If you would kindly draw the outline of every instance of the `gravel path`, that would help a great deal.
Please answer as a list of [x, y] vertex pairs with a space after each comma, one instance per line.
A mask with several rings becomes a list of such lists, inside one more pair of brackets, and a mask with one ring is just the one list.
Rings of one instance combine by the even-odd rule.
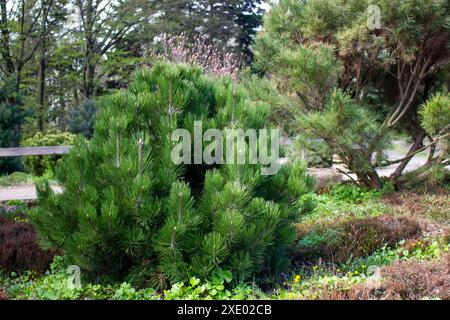
[[[0, 187], [0, 201], [19, 200], [33, 200], [37, 198], [35, 187], [34, 185], [19, 185], [21, 186], [4, 187]], [[62, 192], [62, 188], [58, 186], [51, 186], [54, 191], [59, 193]]]

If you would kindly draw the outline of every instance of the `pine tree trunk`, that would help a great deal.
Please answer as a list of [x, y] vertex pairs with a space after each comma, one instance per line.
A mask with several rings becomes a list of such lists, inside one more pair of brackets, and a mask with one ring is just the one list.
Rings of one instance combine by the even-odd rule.
[[448, 157], [449, 153], [449, 139], [442, 139], [440, 142], [440, 149], [439, 162], [441, 162], [443, 161]]
[[[416, 138], [414, 142], [410, 148], [407, 155], [410, 155], [414, 153], [418, 150], [423, 146], [423, 141], [425, 137], [425, 133], [426, 132], [422, 131], [416, 136]], [[404, 170], [405, 169], [412, 158], [409, 158], [399, 164], [395, 171], [390, 177], [391, 183], [392, 181], [395, 185], [395, 180], [397, 180], [402, 174]]]
[[371, 171], [362, 173], [360, 172], [355, 172], [356, 175], [359, 181], [361, 182], [367, 187], [371, 189], [375, 189], [380, 190], [383, 186], [382, 180], [374, 168]]
[[1, 45], [1, 50], [2, 58], [5, 60], [7, 76], [11, 76], [14, 72], [14, 64], [11, 56], [9, 44], [10, 44], [10, 35], [7, 26], [8, 17], [7, 16], [7, 9], [6, 0], [0, 0], [0, 6], [1, 14], [0, 19], [1, 25], [1, 34], [2, 38]]
[[370, 188], [380, 190], [378, 189], [382, 189], [383, 185], [381, 179], [375, 169], [373, 171], [368, 173], [367, 175], [369, 179], [370, 183]]

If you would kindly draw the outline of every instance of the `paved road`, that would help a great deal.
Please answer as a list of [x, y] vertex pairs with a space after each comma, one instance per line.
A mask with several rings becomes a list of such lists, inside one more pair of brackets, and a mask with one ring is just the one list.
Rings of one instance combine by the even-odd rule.
[[[20, 185], [22, 186], [4, 187], [0, 187], [0, 201], [19, 200], [33, 200], [37, 198], [35, 187], [34, 185]], [[62, 192], [62, 188], [58, 186], [52, 186], [52, 189], [56, 192]]]

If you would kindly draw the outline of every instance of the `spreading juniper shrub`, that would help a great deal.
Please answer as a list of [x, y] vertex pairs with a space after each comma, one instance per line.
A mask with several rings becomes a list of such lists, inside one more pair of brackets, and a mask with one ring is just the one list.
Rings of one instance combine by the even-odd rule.
[[12, 219], [0, 216], [0, 269], [9, 272], [20, 272], [28, 270], [31, 270], [39, 272], [45, 272], [56, 253], [54, 250], [42, 250], [39, 246], [37, 240], [37, 234], [33, 226], [22, 218], [16, 219]]

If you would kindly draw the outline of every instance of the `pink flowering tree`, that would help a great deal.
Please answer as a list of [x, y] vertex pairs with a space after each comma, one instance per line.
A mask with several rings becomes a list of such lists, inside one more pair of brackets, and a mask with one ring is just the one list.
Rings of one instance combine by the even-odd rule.
[[238, 73], [241, 65], [241, 61], [234, 53], [227, 53], [220, 50], [207, 42], [207, 38], [204, 36], [194, 36], [192, 39], [183, 34], [174, 36], [165, 34], [161, 38], [161, 43], [164, 50], [156, 57], [166, 61], [196, 65], [202, 67], [206, 73], [215, 76], [230, 76], [234, 79], [237, 79]]

